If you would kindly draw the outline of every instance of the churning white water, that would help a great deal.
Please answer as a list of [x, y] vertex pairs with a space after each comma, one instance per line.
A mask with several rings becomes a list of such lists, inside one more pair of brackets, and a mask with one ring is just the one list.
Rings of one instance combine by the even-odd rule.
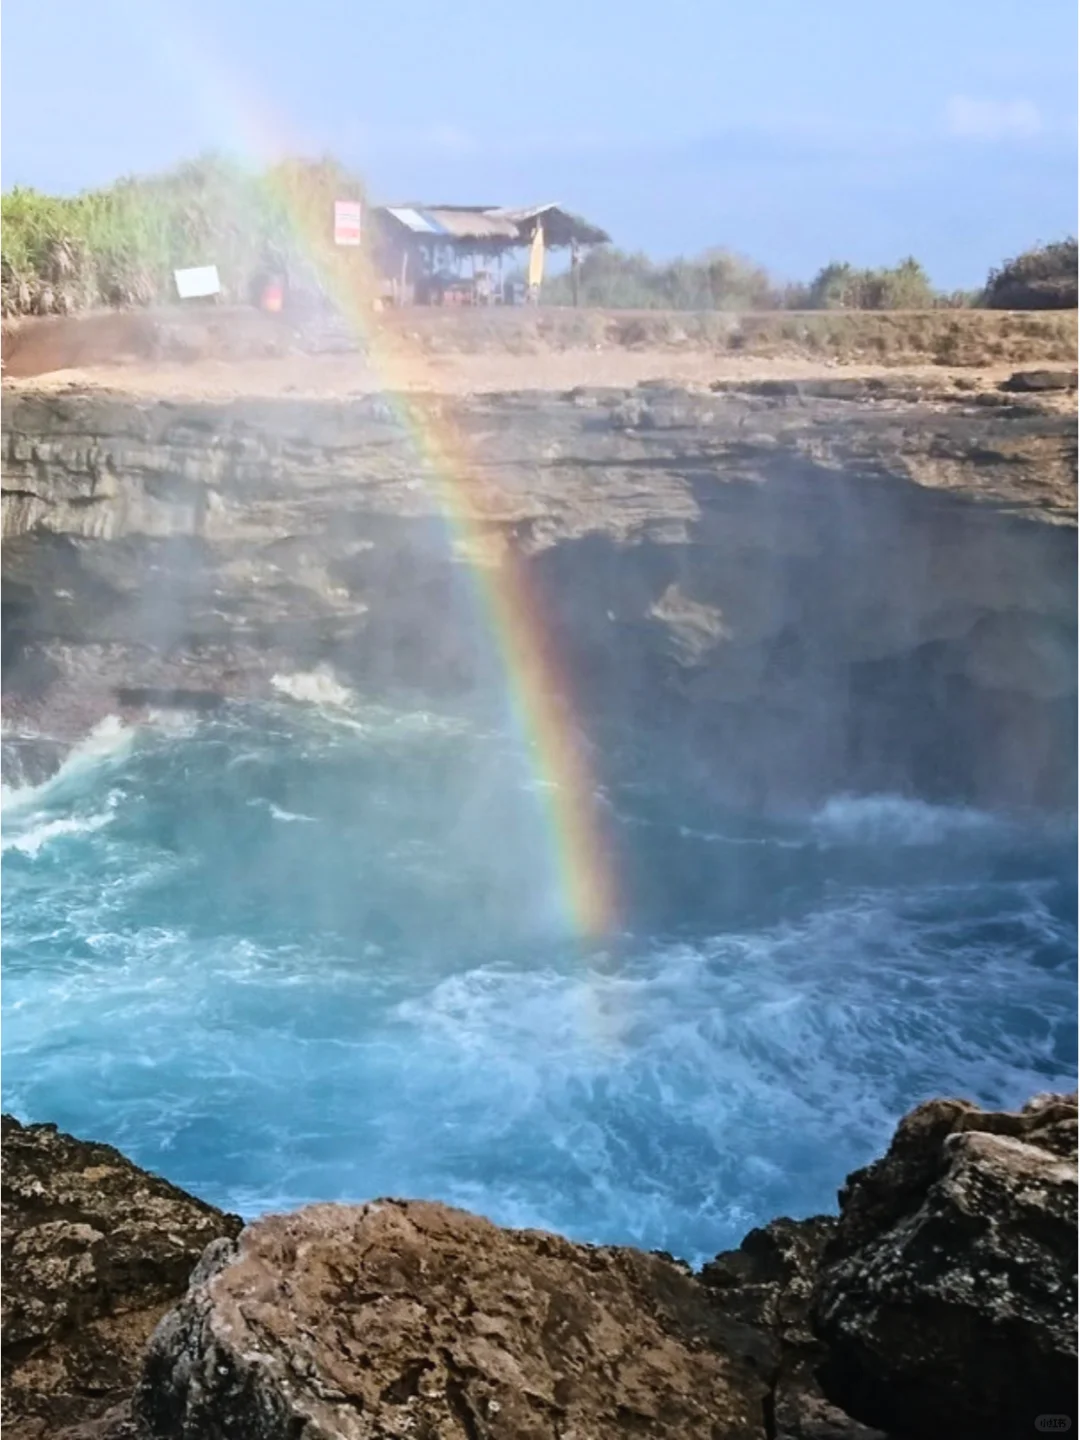
[[836, 798], [816, 813], [780, 825], [714, 812], [646, 776], [606, 797], [618, 822], [624, 909], [620, 934], [592, 947], [566, 934], [536, 780], [509, 739], [448, 716], [364, 708], [328, 674], [281, 678], [282, 703], [166, 729], [103, 725], [48, 783], [4, 795], [4, 1104], [25, 1119], [49, 1119], [81, 1135], [109, 1141], [199, 1195], [249, 1214], [305, 1201], [393, 1194], [446, 1198], [508, 1223], [542, 1225], [593, 1241], [628, 1241], [700, 1259], [772, 1216], [830, 1209], [843, 1174], [880, 1150], [902, 1110], [929, 1094], [955, 1093], [1002, 1105], [1070, 1080], [1075, 1068], [1075, 850], [1070, 832], [894, 797]]

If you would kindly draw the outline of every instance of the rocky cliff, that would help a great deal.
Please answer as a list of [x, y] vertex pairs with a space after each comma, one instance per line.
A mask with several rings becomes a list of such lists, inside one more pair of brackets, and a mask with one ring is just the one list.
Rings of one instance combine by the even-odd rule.
[[4, 675], [8, 726], [64, 738], [139, 697], [257, 693], [273, 671], [328, 662], [368, 694], [405, 689], [460, 699], [490, 693], [498, 664], [471, 582], [517, 550], [550, 629], [579, 714], [632, 746], [664, 731], [666, 748], [718, 796], [770, 808], [845, 790], [903, 789], [931, 798], [1009, 805], [1072, 803], [1075, 768], [1075, 421], [1068, 408], [1029, 396], [893, 379], [763, 383], [694, 393], [664, 387], [444, 398], [359, 396], [343, 401], [138, 402], [101, 393], [12, 393], [4, 406]]
[[504, 1230], [465, 1212], [419, 1201], [317, 1206], [257, 1220], [237, 1236], [238, 1224], [131, 1165], [109, 1148], [4, 1120], [5, 1421], [17, 1437], [75, 1440], [406, 1440], [607, 1440], [622, 1436], [722, 1440], [1011, 1440], [1035, 1432], [1039, 1417], [1073, 1417], [1076, 1359], [1076, 1095], [1036, 1097], [1021, 1113], [986, 1113], [962, 1101], [931, 1101], [904, 1119], [885, 1158], [850, 1177], [840, 1193], [840, 1219], [776, 1220], [695, 1273], [667, 1256], [575, 1244], [544, 1232]]

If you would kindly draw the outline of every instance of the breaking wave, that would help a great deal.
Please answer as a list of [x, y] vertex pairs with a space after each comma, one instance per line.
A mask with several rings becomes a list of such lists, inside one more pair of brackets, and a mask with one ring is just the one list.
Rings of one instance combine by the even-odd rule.
[[356, 700], [354, 692], [337, 680], [330, 667], [319, 667], [312, 671], [286, 674], [279, 673], [272, 676], [271, 683], [279, 693], [295, 701], [318, 706], [345, 709], [353, 708]]
[[70, 786], [78, 784], [88, 771], [100, 766], [121, 762], [130, 751], [137, 731], [114, 715], [103, 719], [79, 742], [72, 747], [59, 767], [50, 777], [40, 782], [14, 786], [6, 784], [0, 787], [0, 807], [5, 820], [48, 796], [62, 795]]
[[44, 846], [62, 837], [82, 836], [91, 834], [109, 824], [113, 818], [113, 804], [96, 814], [48, 819], [32, 819], [30, 823], [15, 827], [5, 827], [5, 832], [0, 840], [0, 851], [16, 850], [29, 857], [36, 857]]

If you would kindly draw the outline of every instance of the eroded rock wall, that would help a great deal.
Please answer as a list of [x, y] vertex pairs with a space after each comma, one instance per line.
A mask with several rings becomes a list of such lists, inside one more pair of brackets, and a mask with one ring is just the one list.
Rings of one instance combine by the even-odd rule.
[[130, 403], [121, 397], [19, 394], [5, 404], [5, 684], [9, 723], [40, 731], [76, 731], [117, 705], [118, 692], [258, 693], [272, 671], [328, 663], [370, 695], [406, 690], [466, 701], [498, 692], [501, 666], [484, 607], [487, 588], [511, 551], [544, 615], [571, 705], [615, 756], [664, 738], [669, 755], [720, 798], [766, 808], [812, 802], [838, 790], [894, 790], [985, 805], [1071, 805], [1075, 792], [1075, 425], [1071, 416], [994, 397], [926, 394], [916, 386], [836, 382], [697, 395], [665, 389], [439, 398]]

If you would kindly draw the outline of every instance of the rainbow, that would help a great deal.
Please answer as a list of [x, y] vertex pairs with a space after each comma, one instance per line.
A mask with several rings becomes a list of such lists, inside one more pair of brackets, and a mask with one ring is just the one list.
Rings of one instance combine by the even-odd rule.
[[[473, 589], [501, 662], [510, 710], [538, 781], [560, 899], [568, 928], [584, 940], [598, 940], [617, 929], [619, 910], [613, 853], [605, 831], [594, 778], [573, 719], [572, 691], [523, 557], [509, 546], [493, 561], [475, 477], [481, 472], [464, 438], [431, 396], [406, 392], [410, 358], [402, 343], [394, 345], [376, 319], [371, 300], [323, 261], [331, 214], [313, 230], [311, 219], [286, 189], [278, 192], [296, 241], [313, 265], [324, 288], [365, 350], [383, 391], [409, 438], [446, 524], [451, 550], [468, 564]], [[132, 7], [132, 21], [142, 29], [152, 17], [157, 21], [154, 36], [164, 59], [196, 82], [195, 102], [220, 126], [222, 116], [247, 161], [266, 167], [296, 151], [283, 142], [284, 132], [235, 74], [226, 74], [202, 45], [198, 49], [157, 5]]]
[[[570, 924], [584, 938], [602, 937], [615, 927], [618, 911], [611, 850], [603, 832], [594, 779], [573, 721], [572, 689], [560, 661], [523, 557], [507, 544], [497, 558], [490, 555], [490, 530], [484, 523], [483, 495], [473, 478], [481, 472], [460, 432], [429, 395], [404, 393], [408, 375], [408, 357], [401, 347], [388, 345], [364, 300], [333, 285], [335, 275], [319, 274], [339, 310], [366, 348], [387, 398], [410, 437], [448, 528], [451, 548], [468, 565], [473, 587], [500, 657], [512, 714], [532, 761], [545, 807], [560, 891]], [[292, 215], [293, 229], [311, 256], [319, 249], [303, 232], [304, 218]]]

